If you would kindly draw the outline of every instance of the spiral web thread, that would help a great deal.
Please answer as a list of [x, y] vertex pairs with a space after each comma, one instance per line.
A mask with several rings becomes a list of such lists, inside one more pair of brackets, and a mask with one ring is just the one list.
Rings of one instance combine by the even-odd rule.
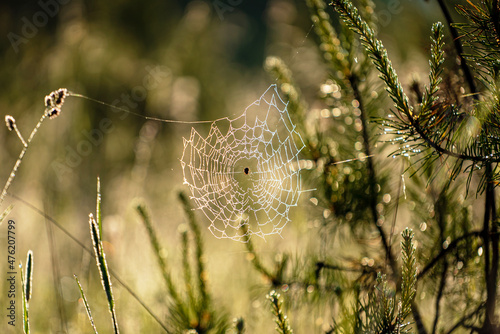
[[[289, 116], [287, 106], [279, 96], [276, 85], [271, 85], [261, 97], [247, 108], [243, 114], [235, 119], [224, 118], [212, 122], [208, 137], [204, 137], [192, 127], [189, 139], [183, 138], [184, 147], [181, 162], [185, 183], [190, 188], [191, 198], [211, 223], [209, 229], [216, 238], [228, 238], [238, 241], [246, 241], [246, 237], [254, 234], [263, 238], [269, 235], [280, 234], [290, 220], [289, 216], [290, 208], [296, 206], [302, 190], [301, 183], [299, 153], [306, 147]], [[246, 224], [246, 230], [241, 228]]]

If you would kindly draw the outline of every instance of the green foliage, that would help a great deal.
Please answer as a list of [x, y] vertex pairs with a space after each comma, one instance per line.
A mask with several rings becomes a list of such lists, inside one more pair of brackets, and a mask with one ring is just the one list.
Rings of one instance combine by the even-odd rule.
[[293, 332], [289, 325], [287, 316], [283, 313], [282, 303], [280, 299], [280, 295], [273, 289], [267, 296], [270, 303], [272, 312], [275, 317], [275, 321], [277, 326], [276, 331], [280, 334], [292, 334]]
[[432, 115], [432, 108], [437, 100], [438, 100], [437, 93], [439, 89], [439, 85], [442, 81], [441, 75], [443, 71], [444, 55], [443, 47], [444, 45], [444, 41], [443, 26], [441, 22], [437, 22], [432, 26], [431, 47], [431, 60], [429, 61], [430, 67], [429, 79], [430, 83], [429, 87], [426, 87], [421, 104], [421, 111], [419, 117], [428, 117]]
[[[225, 312], [214, 307], [207, 285], [207, 277], [208, 273], [205, 268], [204, 259], [203, 242], [200, 230], [186, 196], [180, 192], [179, 197], [187, 215], [189, 230], [181, 232], [182, 252], [182, 264], [184, 291], [183, 295], [180, 288], [172, 281], [170, 271], [164, 258], [161, 246], [147, 210], [143, 204], [138, 204], [136, 208], [144, 223], [149, 236], [152, 247], [167, 287], [170, 298], [168, 323], [171, 331], [175, 333], [189, 331], [199, 334], [210, 333], [225, 333], [230, 326]], [[194, 250], [194, 271], [191, 263], [190, 254]]]
[[[442, 40], [442, 28], [440, 24], [434, 25], [431, 52], [430, 85], [419, 108], [411, 106], [384, 47], [381, 41], [376, 38], [374, 32], [362, 18], [349, 0], [340, 0], [332, 3], [347, 25], [360, 36], [362, 42], [386, 85], [389, 95], [394, 102], [397, 110], [382, 124], [392, 129], [386, 130], [397, 135], [396, 140], [402, 143], [397, 155], [410, 156], [417, 156], [423, 153], [420, 163], [427, 167], [439, 158], [454, 160], [450, 180], [454, 180], [464, 168], [469, 174], [469, 183], [474, 172], [500, 161], [498, 154], [499, 140], [498, 131], [500, 123], [494, 111], [498, 108], [497, 99], [491, 101], [479, 102], [467, 102], [463, 108], [448, 101], [436, 102], [437, 98], [435, 95], [438, 91], [440, 68], [443, 61]], [[482, 11], [476, 8], [478, 13], [483, 16], [483, 20], [466, 14], [471, 23], [460, 26], [470, 34], [477, 31], [488, 36], [475, 36], [470, 43], [480, 37], [487, 41], [492, 41], [492, 26], [484, 23], [485, 16], [490, 22], [497, 11], [494, 5], [490, 11]], [[491, 91], [497, 97], [495, 79], [497, 66], [496, 61], [480, 62], [488, 74], [494, 76], [490, 82], [490, 91], [483, 92], [487, 97]], [[491, 46], [492, 42], [484, 42], [475, 55], [468, 58], [477, 59], [484, 55], [484, 50], [489, 49], [494, 55], [497, 45]], [[485, 190], [487, 183], [492, 181], [483, 176], [478, 186], [480, 190]], [[495, 180], [500, 176], [495, 170], [490, 179]], [[474, 108], [471, 113], [463, 109], [470, 107]]]
[[390, 288], [386, 275], [379, 272], [375, 284], [371, 287], [366, 299], [359, 302], [359, 308], [350, 311], [351, 315], [345, 318], [352, 318], [351, 322], [341, 322], [333, 329], [338, 333], [348, 333], [352, 332], [357, 333], [387, 334], [394, 333], [413, 333], [410, 326], [410, 322], [405, 321], [412, 312], [412, 305], [416, 294], [417, 272], [415, 250], [413, 241], [414, 235], [410, 229], [407, 229], [402, 232], [401, 250], [402, 260], [402, 271], [400, 296], [397, 300], [394, 290]]
[[[457, 8], [469, 22], [462, 24], [453, 24], [443, 2], [439, 3], [448, 21], [458, 55], [462, 60], [461, 66], [472, 95], [465, 96], [452, 86], [445, 86], [445, 92], [441, 92], [444, 59], [443, 46], [443, 26], [439, 23], [433, 25], [431, 38], [430, 83], [423, 96], [419, 96], [418, 83], [416, 87], [418, 106], [411, 105], [382, 44], [349, 0], [338, 0], [332, 4], [348, 26], [358, 34], [386, 86], [389, 95], [395, 104], [396, 110], [382, 121], [385, 133], [396, 136], [392, 141], [401, 143], [394, 156], [417, 157], [417, 161], [410, 166], [414, 174], [419, 171], [427, 177], [429, 186], [438, 176], [444, 176], [446, 181], [434, 204], [429, 211], [438, 224], [433, 237], [442, 248], [436, 250], [419, 277], [442, 260], [442, 265], [435, 280], [437, 284], [433, 332], [437, 331], [441, 309], [441, 300], [448, 289], [445, 283], [449, 273], [449, 253], [455, 253], [469, 259], [473, 256], [470, 248], [473, 240], [481, 235], [485, 244], [484, 277], [487, 293], [485, 305], [467, 293], [463, 294], [468, 303], [479, 305], [472, 313], [466, 315], [455, 324], [450, 331], [462, 326], [466, 327], [484, 306], [487, 311], [480, 331], [489, 332], [497, 330], [498, 326], [494, 320], [498, 272], [499, 246], [496, 220], [497, 212], [494, 190], [500, 171], [494, 167], [498, 162], [498, 139], [499, 123], [497, 119], [498, 94], [496, 89], [498, 60], [489, 58], [490, 54], [494, 56], [498, 51], [497, 22], [499, 7], [497, 1], [484, 3], [481, 8], [469, 2], [471, 7], [467, 10], [462, 5]], [[485, 212], [482, 231], [472, 230], [466, 210], [451, 211], [448, 206], [457, 201], [451, 183], [458, 178], [463, 170], [468, 173], [465, 189], [467, 195], [475, 173], [479, 174], [478, 193], [485, 193]], [[464, 59], [472, 60], [479, 79], [484, 84], [479, 93]], [[420, 333], [426, 332], [414, 304], [412, 308]], [[454, 26], [460, 27], [464, 41], [458, 40]], [[469, 46], [471, 54], [462, 54], [462, 44]], [[458, 269], [463, 268], [465, 262], [461, 260], [456, 262]], [[426, 230], [428, 223], [424, 221], [420, 226], [422, 231]], [[458, 244], [466, 243], [467, 248], [459, 251]], [[454, 220], [464, 222], [460, 225], [448, 225]], [[434, 165], [446, 166], [443, 170]], [[469, 274], [475, 271], [471, 268]]]
[[21, 268], [22, 294], [23, 316], [23, 330], [25, 334], [30, 334], [29, 313], [29, 303], [32, 296], [33, 267], [33, 254], [31, 250], [27, 254], [26, 267], [26, 271], [23, 276], [22, 269], [22, 265]]
[[105, 254], [103, 250], [102, 240], [100, 237], [99, 223], [95, 221], [95, 220], [92, 214], [90, 214], [89, 219], [90, 233], [93, 246], [95, 259], [101, 278], [101, 283], [106, 294], [108, 305], [108, 307], [111, 317], [114, 333], [119, 333], [119, 329], [117, 320], [116, 316], [115, 305], [112, 289], [110, 276]]
[[412, 230], [407, 228], [402, 232], [401, 251], [403, 265], [402, 267], [401, 299], [397, 322], [399, 326], [403, 326], [403, 322], [411, 313], [411, 307], [416, 294], [417, 274], [417, 265], [415, 251], [415, 247], [413, 243], [414, 234]]
[[484, 85], [493, 91], [498, 81], [498, 77], [500, 69], [500, 10], [498, 0], [490, 0], [476, 3], [470, 2], [465, 5], [461, 4], [457, 5], [457, 10], [467, 21], [463, 23], [456, 23], [455, 25], [462, 34], [462, 39], [464, 42], [464, 46], [468, 49], [464, 56], [468, 59], [479, 75]]
[[80, 293], [85, 307], [86, 312], [93, 330], [95, 334], [97, 334], [98, 333], [94, 323], [94, 320], [91, 313], [90, 307], [87, 300], [86, 296], [80, 283], [76, 275], [74, 275], [76, 282], [79, 288]]
[[[294, 57], [290, 61], [282, 54], [267, 57], [263, 68], [277, 81], [290, 114], [306, 145], [300, 157], [306, 168], [301, 171], [303, 185], [314, 189], [308, 202], [304, 194], [289, 230], [288, 240], [267, 240], [267, 245], [243, 236], [246, 245], [234, 251], [221, 242], [223, 253], [237, 258], [235, 268], [206, 261], [207, 249], [213, 251], [214, 244], [202, 237], [205, 231], [186, 195], [178, 194], [188, 221], [179, 227], [179, 266], [172, 265], [164, 255], [178, 244], [162, 233], [180, 222], [173, 216], [157, 230], [144, 203], [135, 206], [145, 227], [164, 285], [149, 287], [148, 293], [161, 293], [154, 308], [164, 315], [164, 325], [130, 287], [126, 287], [107, 264], [103, 248], [103, 217], [99, 182], [95, 217], [89, 221], [95, 256], [116, 333], [118, 329], [111, 280], [124, 287], [168, 333], [247, 333], [269, 331], [269, 321], [263, 321], [260, 300], [268, 290], [271, 313], [266, 305], [266, 315], [275, 319], [278, 333], [291, 333], [289, 317], [296, 331], [333, 333], [405, 333], [498, 332], [497, 309], [498, 265], [500, 261], [496, 187], [500, 177], [499, 158], [500, 94], [498, 90], [500, 46], [498, 1], [468, 2], [457, 7], [465, 23], [432, 24], [430, 39], [429, 69], [410, 68], [412, 72], [423, 73], [430, 79], [426, 86], [416, 79], [407, 90], [408, 73], [404, 60], [393, 58], [399, 77], [381, 40], [386, 38], [377, 28], [377, 10], [371, 1], [335, 0], [332, 7], [319, 0], [307, 0], [314, 33], [310, 35], [300, 19], [279, 24], [300, 33], [301, 46], [294, 45]], [[238, 86], [235, 77], [242, 77], [248, 92], [248, 74], [219, 61], [229, 55], [217, 52], [213, 36], [222, 37], [206, 3], [193, 2], [163, 50], [140, 54], [141, 62], [169, 63], [168, 80], [161, 86], [162, 94], [151, 90], [132, 113], [152, 118], [206, 119], [237, 114], [224, 108], [233, 104], [228, 86]], [[165, 196], [176, 177], [173, 159], [165, 159], [166, 150], [176, 151], [181, 129], [168, 124], [151, 132], [146, 123], [138, 134], [137, 122], [131, 122], [134, 136], [122, 141], [126, 123], [121, 119], [113, 124], [117, 130], [112, 136], [120, 145], [138, 143], [133, 158], [111, 141], [95, 150], [105, 165], [117, 166], [108, 176], [126, 179], [133, 173], [137, 193], [147, 189], [151, 208], [166, 207]], [[47, 114], [47, 110], [26, 142], [12, 117], [5, 119], [8, 129], [17, 133], [23, 148], [0, 197], [3, 201], [34, 135]], [[230, 277], [210, 288], [207, 272], [248, 270], [245, 257], [255, 270], [243, 283]], [[130, 81], [111, 74], [136, 63], [125, 55], [117, 69], [103, 71], [106, 81], [136, 87], [138, 66], [130, 68]], [[123, 93], [92, 81], [84, 90], [90, 96], [108, 101]], [[245, 316], [230, 323], [227, 312], [218, 305], [217, 288], [223, 289], [224, 303], [241, 308], [233, 313]], [[138, 241], [127, 224], [123, 234], [109, 242], [114, 247], [131, 240]], [[120, 218], [129, 199], [122, 194], [109, 204]], [[97, 332], [84, 291], [76, 280], [93, 332]], [[280, 1], [270, 3], [269, 16], [286, 16]], [[406, 53], [419, 60], [420, 46], [402, 43]], [[141, 317], [121, 323], [122, 327], [132, 322], [144, 331], [152, 331]], [[117, 54], [96, 56], [96, 67], [112, 62]], [[45, 214], [52, 223], [86, 249], [67, 229]], [[24, 298], [24, 325], [29, 327], [28, 306], [28, 298]], [[67, 194], [57, 187], [48, 198], [55, 200]], [[86, 114], [88, 125], [102, 116], [92, 112]], [[397, 236], [402, 229], [401, 253], [395, 248]], [[162, 145], [153, 146], [156, 134], [163, 133]], [[234, 30], [234, 40], [246, 40], [238, 29]], [[459, 29], [460, 36], [448, 36], [450, 27]], [[23, 280], [23, 293], [30, 297], [28, 282]], [[73, 128], [60, 141], [77, 136]], [[122, 190], [115, 178], [111, 191]], [[396, 29], [408, 29], [406, 24], [397, 21]], [[466, 70], [470, 67], [476, 77], [467, 78]], [[299, 7], [297, 18], [308, 13]], [[384, 100], [384, 85], [390, 99]], [[12, 212], [5, 210], [0, 221]], [[234, 287], [238, 294], [226, 293]], [[339, 15], [346, 25], [336, 22]], [[283, 302], [276, 291], [283, 291]], [[456, 56], [462, 61], [458, 70]], [[456, 45], [465, 46], [465, 54]]]

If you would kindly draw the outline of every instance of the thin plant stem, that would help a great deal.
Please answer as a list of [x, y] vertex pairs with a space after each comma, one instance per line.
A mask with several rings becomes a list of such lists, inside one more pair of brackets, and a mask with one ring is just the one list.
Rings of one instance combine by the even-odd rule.
[[[372, 214], [373, 223], [380, 235], [387, 259], [389, 263], [394, 276], [399, 278], [399, 272], [397, 263], [393, 254], [386, 234], [382, 227], [377, 209], [378, 196], [375, 188], [377, 183], [377, 177], [374, 166], [373, 159], [367, 159], [367, 168], [370, 196], [370, 210]], [[350, 76], [349, 79], [350, 84], [353, 90], [354, 98], [359, 102], [360, 118], [362, 125], [362, 132], [365, 154], [367, 156], [371, 156], [371, 148], [368, 130], [368, 124], [363, 100], [358, 85], [356, 76]]]
[[87, 315], [88, 317], [94, 332], [96, 334], [98, 333], [95, 325], [94, 320], [92, 316], [91, 312], [86, 296], [76, 275], [74, 275], [74, 277], [79, 288], [80, 294], [81, 294], [85, 309], [86, 309]]
[[46, 112], [44, 112], [41, 118], [32, 131], [27, 141], [23, 143], [23, 148], [14, 166], [4, 187], [0, 196], [0, 205], [2, 204], [13, 181], [16, 175], [18, 169], [21, 164], [30, 144], [41, 125], [46, 118]]
[[483, 224], [484, 260], [485, 264], [484, 268], [486, 283], [487, 294], [485, 318], [483, 326], [483, 330], [487, 332], [493, 330], [495, 315], [497, 286], [499, 252], [498, 247], [498, 235], [496, 225], [496, 215], [495, 194], [493, 186], [492, 173], [492, 168], [490, 164], [486, 164], [486, 178], [487, 178], [484, 220]]
[[445, 259], [442, 269], [442, 272], [439, 285], [438, 292], [436, 297], [435, 306], [435, 313], [432, 330], [432, 334], [436, 334], [440, 313], [440, 302], [443, 296], [444, 288], [445, 288], [447, 273], [448, 267], [448, 263]]
[[417, 279], [421, 279], [444, 257], [449, 253], [457, 248], [460, 242], [465, 241], [471, 238], [478, 238], [482, 237], [483, 233], [482, 231], [471, 231], [451, 241], [446, 249], [442, 249], [433, 259], [429, 261], [425, 267], [417, 274]]
[[244, 240], [247, 251], [251, 254], [251, 261], [254, 268], [272, 282], [273, 286], [279, 285], [274, 274], [272, 274], [271, 271], [266, 268], [262, 263], [258, 255], [255, 250], [253, 243], [248, 234], [248, 228], [244, 223], [241, 227], [242, 231], [242, 235], [244, 236]]
[[62, 298], [63, 295], [61, 287], [60, 271], [58, 259], [56, 252], [56, 243], [54, 237], [53, 226], [45, 218], [45, 223], [51, 261], [52, 275], [52, 279], [55, 291], [57, 292], [56, 297], [56, 302], [61, 324], [61, 328], [68, 332], [67, 325], [67, 318], [66, 316]]

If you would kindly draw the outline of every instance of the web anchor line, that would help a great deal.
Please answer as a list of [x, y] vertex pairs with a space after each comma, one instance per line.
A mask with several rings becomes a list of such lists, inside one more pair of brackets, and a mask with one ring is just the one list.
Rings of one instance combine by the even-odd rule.
[[[215, 237], [244, 241], [253, 234], [263, 238], [269, 235], [281, 234], [286, 225], [291, 221], [290, 212], [296, 206], [302, 193], [317, 189], [303, 189], [301, 171], [312, 169], [300, 159], [300, 155], [305, 146], [303, 139], [291, 119], [285, 102], [280, 97], [276, 84], [272, 84], [260, 98], [247, 107], [241, 115], [233, 119], [222, 117], [215, 120], [188, 121], [164, 119], [144, 115], [61, 88], [47, 96], [45, 100], [46, 109], [44, 115], [26, 142], [20, 134], [12, 117], [6, 117], [6, 123], [9, 129], [16, 132], [20, 138], [24, 148], [3, 191], [2, 200], [9, 187], [31, 139], [45, 118], [54, 118], [60, 114], [64, 99], [70, 96], [81, 98], [146, 119], [160, 122], [192, 125], [199, 124], [211, 124], [208, 136], [203, 136], [192, 126], [189, 138], [183, 138], [183, 153], [180, 159], [183, 175], [183, 183], [189, 187], [191, 200], [196, 204], [195, 208], [201, 211], [210, 223], [209, 229]], [[373, 157], [369, 156], [332, 163], [336, 164]]]
[[[57, 117], [61, 112], [64, 99], [71, 96], [81, 98], [149, 120], [167, 123], [186, 124], [211, 124], [209, 134], [204, 137], [192, 126], [189, 138], [183, 138], [183, 152], [180, 161], [183, 173], [183, 183], [188, 186], [197, 209], [201, 210], [210, 223], [209, 229], [216, 238], [228, 238], [239, 241], [246, 241], [252, 234], [264, 238], [269, 235], [281, 234], [285, 226], [291, 221], [290, 209], [297, 206], [301, 194], [315, 189], [303, 190], [300, 172], [304, 169], [299, 156], [305, 145], [300, 134], [291, 120], [286, 104], [279, 95], [276, 84], [272, 84], [259, 99], [246, 108], [241, 115], [233, 119], [225, 117], [214, 120], [188, 121], [164, 119], [147, 116], [61, 88], [44, 98], [46, 107], [43, 116], [26, 142], [16, 127], [14, 119], [10, 116], [6, 118], [6, 123], [10, 130], [17, 131], [24, 148], [3, 191], [2, 200], [10, 185], [29, 143], [44, 119]], [[240, 232], [245, 224], [245, 236]]]
[[[191, 121], [171, 120], [147, 116], [69, 91], [68, 96], [80, 97], [149, 120], [170, 123], [194, 125], [199, 124], [211, 124], [208, 136], [202, 136], [195, 128], [191, 128], [190, 136], [183, 139], [183, 152], [180, 161], [183, 173], [183, 182], [191, 190], [190, 199], [196, 204], [195, 208], [201, 211], [210, 223], [209, 229], [216, 238], [227, 238], [244, 242], [251, 234], [264, 238], [269, 235], [280, 234], [290, 221], [290, 210], [298, 205], [298, 201], [302, 193], [315, 191], [317, 189], [302, 189], [301, 173], [304, 169], [299, 156], [305, 145], [300, 134], [291, 120], [286, 104], [279, 95], [276, 84], [272, 84], [259, 99], [246, 108], [241, 115], [233, 119], [225, 117], [214, 120]], [[358, 159], [350, 159], [342, 162], [354, 161]]]

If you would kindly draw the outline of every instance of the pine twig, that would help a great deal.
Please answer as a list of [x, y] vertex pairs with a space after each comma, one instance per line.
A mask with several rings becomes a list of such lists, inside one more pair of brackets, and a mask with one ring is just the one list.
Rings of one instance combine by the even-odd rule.
[[200, 229], [198, 225], [194, 216], [194, 213], [190, 205], [187, 197], [184, 193], [180, 192], [179, 194], [179, 198], [183, 204], [184, 210], [188, 218], [188, 222], [191, 230], [194, 236], [194, 242], [196, 247], [195, 251], [198, 281], [198, 286], [201, 297], [201, 310], [208, 310], [210, 306], [210, 296], [208, 292], [207, 285], [207, 273], [205, 268], [203, 250], [203, 241], [201, 235]]
[[174, 284], [170, 275], [167, 264], [164, 257], [162, 256], [163, 252], [163, 248], [158, 240], [156, 231], [153, 225], [151, 220], [150, 215], [144, 204], [136, 204], [136, 209], [141, 218], [143, 222], [149, 237], [151, 246], [152, 246], [157, 262], [166, 285], [170, 295], [175, 304], [182, 309], [183, 309], [181, 300], [178, 294], [178, 289]]
[[280, 334], [292, 334], [293, 332], [289, 325], [288, 321], [288, 317], [284, 313], [282, 307], [282, 303], [280, 299], [280, 295], [273, 289], [267, 296], [271, 304], [272, 311], [275, 317], [276, 317], [275, 321], [277, 325], [276, 331]]

